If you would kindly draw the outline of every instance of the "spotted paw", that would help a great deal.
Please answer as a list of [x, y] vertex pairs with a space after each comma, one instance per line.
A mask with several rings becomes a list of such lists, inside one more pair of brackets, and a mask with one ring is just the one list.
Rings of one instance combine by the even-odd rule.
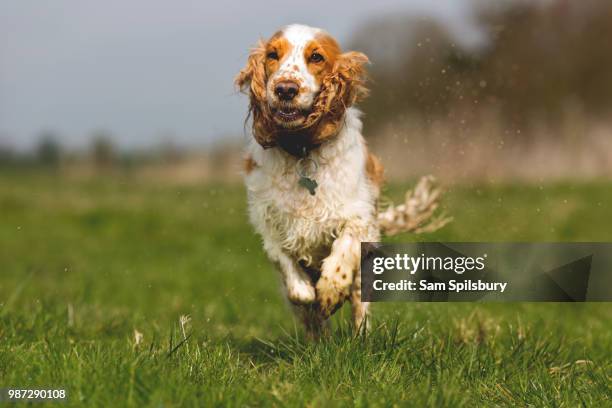
[[322, 317], [327, 318], [337, 311], [343, 304], [349, 295], [349, 287], [341, 284], [332, 279], [324, 276], [317, 282], [316, 289], [316, 298], [318, 307]]

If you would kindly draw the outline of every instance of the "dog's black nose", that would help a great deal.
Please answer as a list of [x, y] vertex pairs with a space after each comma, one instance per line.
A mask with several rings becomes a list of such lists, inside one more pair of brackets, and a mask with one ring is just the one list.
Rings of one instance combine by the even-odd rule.
[[298, 94], [299, 88], [298, 84], [292, 81], [281, 81], [276, 85], [275, 90], [276, 94], [280, 100], [290, 101]]

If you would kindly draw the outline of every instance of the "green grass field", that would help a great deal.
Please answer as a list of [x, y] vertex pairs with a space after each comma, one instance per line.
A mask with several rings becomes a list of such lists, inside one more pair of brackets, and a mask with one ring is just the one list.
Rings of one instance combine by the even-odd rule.
[[[0, 174], [0, 387], [63, 388], [68, 392], [67, 406], [303, 406], [391, 406], [612, 406], [612, 309], [609, 304], [452, 304], [401, 303], [373, 305], [374, 329], [367, 337], [352, 338], [348, 327], [349, 309], [344, 307], [334, 318], [334, 334], [327, 340], [314, 344], [305, 342], [280, 294], [278, 275], [267, 261], [245, 215], [245, 195], [241, 186], [214, 185], [183, 187], [137, 182], [121, 177], [107, 177], [93, 181], [74, 181], [38, 174]], [[447, 210], [456, 220], [438, 233], [419, 237], [403, 236], [395, 240], [612, 241], [612, 183], [452, 187], [444, 198]], [[397, 200], [406, 186], [394, 186], [386, 193]], [[191, 321], [181, 326], [179, 318], [189, 314]], [[139, 345], [135, 340], [135, 330], [143, 335]]]

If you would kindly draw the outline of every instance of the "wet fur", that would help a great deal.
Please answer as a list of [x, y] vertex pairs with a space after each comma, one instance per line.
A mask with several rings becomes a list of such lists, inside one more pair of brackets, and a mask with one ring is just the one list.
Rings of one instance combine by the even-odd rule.
[[[273, 36], [271, 40], [284, 35], [290, 30], [312, 31], [312, 36], [334, 62], [328, 66], [317, 66], [315, 74], [306, 71], [300, 74], [315, 79], [317, 90], [310, 111], [298, 128], [286, 129], [275, 122], [269, 105], [268, 82], [273, 73], [266, 66], [266, 43], [261, 40], [251, 52], [246, 66], [237, 76], [236, 85], [249, 96], [249, 111], [253, 121], [253, 140], [248, 144], [245, 165], [245, 179], [248, 195], [250, 220], [262, 238], [265, 251], [280, 271], [286, 294], [311, 337], [318, 337], [324, 329], [326, 320], [346, 300], [351, 301], [355, 328], [366, 328], [369, 304], [361, 302], [360, 273], [360, 242], [379, 241], [380, 234], [377, 222], [377, 203], [383, 176], [382, 164], [368, 151], [362, 135], [361, 114], [353, 105], [367, 95], [365, 65], [369, 59], [359, 52], [340, 53], [335, 41], [324, 31], [303, 26], [289, 26]], [[306, 144], [310, 150], [309, 157], [318, 163], [317, 173], [313, 175], [319, 185], [314, 196], [300, 185], [296, 167], [298, 159], [286, 143]], [[307, 48], [306, 44], [290, 44], [298, 49]]]

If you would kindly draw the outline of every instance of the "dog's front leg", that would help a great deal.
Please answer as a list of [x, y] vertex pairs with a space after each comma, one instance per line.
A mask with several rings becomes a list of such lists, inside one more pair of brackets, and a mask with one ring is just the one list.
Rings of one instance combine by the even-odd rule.
[[288, 299], [291, 303], [299, 305], [312, 304], [315, 300], [315, 288], [308, 275], [302, 269], [292, 258], [282, 251], [279, 245], [267, 241], [264, 245], [271, 260], [277, 265], [282, 277], [283, 285]]
[[357, 234], [353, 233], [349, 230], [345, 230], [333, 243], [330, 255], [323, 261], [321, 269], [321, 276], [316, 285], [316, 294], [321, 314], [325, 319], [336, 311], [350, 295], [351, 289], [353, 282], [354, 276], [359, 267], [360, 255], [360, 240]]

